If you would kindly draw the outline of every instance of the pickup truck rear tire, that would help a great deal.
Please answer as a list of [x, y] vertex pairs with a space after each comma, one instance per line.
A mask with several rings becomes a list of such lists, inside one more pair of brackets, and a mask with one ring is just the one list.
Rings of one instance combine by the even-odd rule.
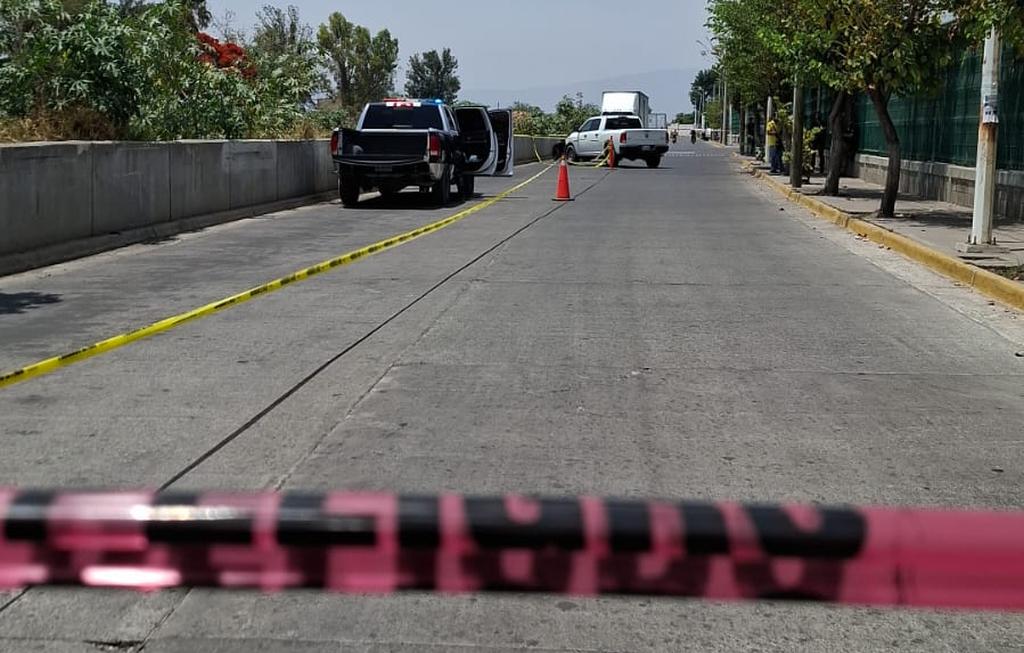
[[662, 158], [663, 157], [657, 156], [650, 156], [646, 160], [647, 167], [652, 168], [659, 168]]
[[353, 207], [357, 205], [359, 201], [360, 189], [358, 178], [354, 175], [339, 175], [339, 197], [344, 207]]
[[451, 178], [451, 170], [446, 168], [442, 175], [442, 178], [434, 185], [432, 194], [434, 202], [440, 206], [446, 206], [450, 200]]

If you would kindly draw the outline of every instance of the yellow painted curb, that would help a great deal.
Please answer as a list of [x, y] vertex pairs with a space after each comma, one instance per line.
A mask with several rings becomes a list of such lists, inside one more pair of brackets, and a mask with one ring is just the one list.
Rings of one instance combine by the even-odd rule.
[[750, 166], [748, 170], [757, 178], [766, 183], [788, 199], [806, 208], [817, 216], [880, 245], [884, 246], [935, 271], [1016, 309], [1024, 310], [1024, 285], [963, 261], [904, 236], [867, 221], [859, 219], [828, 204], [799, 192], [775, 180]]

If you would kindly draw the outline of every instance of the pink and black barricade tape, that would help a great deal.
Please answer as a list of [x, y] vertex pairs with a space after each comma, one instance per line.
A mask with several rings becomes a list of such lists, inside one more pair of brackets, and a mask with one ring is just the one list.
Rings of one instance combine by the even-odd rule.
[[501, 591], [559, 593], [579, 595], [634, 594], [726, 600], [802, 600], [856, 604], [1007, 610], [1024, 609], [1024, 514], [1012, 513], [654, 501], [613, 501], [587, 497], [571, 499], [474, 498], [451, 495], [421, 497], [351, 493], [252, 493], [52, 492], [0, 490], [0, 588], [61, 584], [153, 590], [174, 587], [250, 588], [267, 591], [314, 587], [337, 592], [376, 593], [411, 590], [451, 593]]

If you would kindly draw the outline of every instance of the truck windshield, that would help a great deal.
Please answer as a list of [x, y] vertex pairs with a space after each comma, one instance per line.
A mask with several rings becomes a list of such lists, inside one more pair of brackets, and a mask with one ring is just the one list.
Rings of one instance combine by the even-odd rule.
[[440, 109], [437, 105], [423, 106], [400, 106], [370, 105], [367, 110], [362, 125], [362, 129], [410, 129], [414, 130], [435, 129], [442, 130], [443, 126]]
[[612, 117], [614, 118], [607, 118], [606, 129], [610, 130], [621, 129], [637, 129], [644, 128], [639, 118], [633, 117]]

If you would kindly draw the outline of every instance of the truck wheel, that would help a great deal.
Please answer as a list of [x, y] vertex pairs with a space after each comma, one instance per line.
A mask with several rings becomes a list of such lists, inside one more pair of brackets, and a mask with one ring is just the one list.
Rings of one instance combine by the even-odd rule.
[[339, 194], [343, 207], [353, 207], [357, 205], [359, 201], [360, 189], [358, 178], [354, 175], [341, 175], [339, 178]]
[[442, 206], [446, 206], [449, 202], [450, 198], [451, 176], [451, 170], [446, 168], [441, 179], [434, 185], [432, 194], [435, 204]]
[[565, 151], [565, 155], [568, 160], [574, 162], [578, 161], [579, 158], [575, 148], [573, 145], [568, 145]]
[[659, 168], [662, 158], [659, 156], [653, 156], [646, 159], [646, 163], [648, 168]]
[[466, 174], [460, 176], [460, 180], [457, 185], [461, 198], [465, 200], [470, 200], [474, 196], [475, 190], [475, 177], [471, 175], [464, 175]]

